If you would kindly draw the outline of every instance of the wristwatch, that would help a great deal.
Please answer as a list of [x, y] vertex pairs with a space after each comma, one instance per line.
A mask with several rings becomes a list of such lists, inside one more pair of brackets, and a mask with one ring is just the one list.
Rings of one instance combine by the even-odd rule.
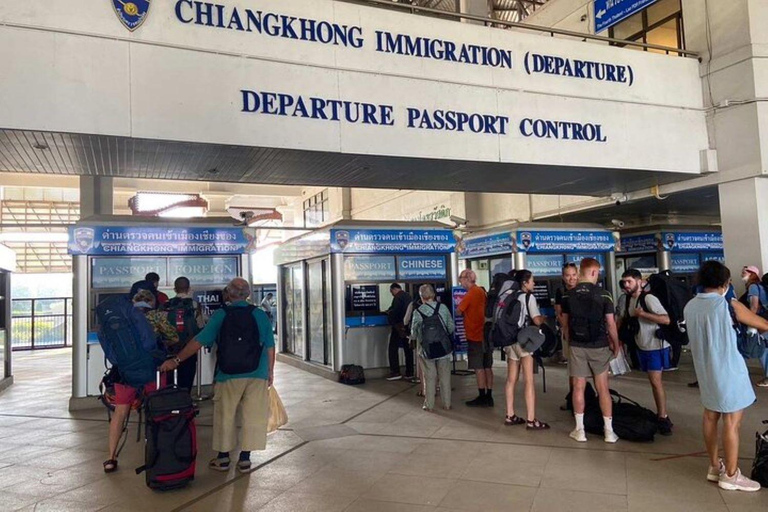
[[180, 358], [175, 356], [174, 361], [176, 363], [177, 367], [180, 366], [181, 362], [182, 362]]

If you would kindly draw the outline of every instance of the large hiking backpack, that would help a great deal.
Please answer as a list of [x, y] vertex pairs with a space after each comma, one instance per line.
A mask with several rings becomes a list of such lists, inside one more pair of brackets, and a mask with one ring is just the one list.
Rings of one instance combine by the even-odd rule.
[[517, 285], [508, 273], [496, 273], [493, 277], [486, 299], [485, 314], [486, 321], [491, 321], [495, 315], [496, 309], [500, 296], [510, 290], [510, 287]]
[[167, 318], [170, 325], [174, 326], [179, 337], [179, 343], [172, 345], [169, 350], [174, 355], [178, 353], [187, 343], [191, 339], [201, 331], [197, 324], [195, 305], [193, 299], [175, 297], [164, 304], [164, 309], [167, 313]]
[[651, 294], [657, 298], [669, 316], [671, 324], [659, 326], [659, 333], [665, 341], [674, 346], [688, 345], [689, 341], [684, 318], [684, 308], [692, 297], [691, 289], [681, 281], [671, 276], [668, 270], [649, 276], [648, 281]]
[[[174, 385], [160, 389], [158, 373], [158, 390], [147, 395], [144, 401], [145, 429], [145, 464], [136, 469], [136, 473], [146, 472], [146, 483], [149, 488], [160, 490], [168, 490], [183, 487], [194, 479], [197, 447], [195, 418], [197, 414], [188, 390]], [[178, 373], [174, 372], [174, 382]]]
[[153, 380], [156, 366], [162, 361], [164, 355], [158, 346], [155, 332], [143, 313], [139, 309], [134, 308], [133, 304], [125, 295], [109, 297], [96, 306], [96, 313], [99, 324], [98, 337], [106, 358], [114, 366], [118, 367], [123, 382], [132, 387], [138, 388]]
[[604, 318], [604, 308], [603, 299], [596, 287], [590, 287], [588, 292], [586, 291], [579, 292], [580, 288], [578, 286], [569, 294], [569, 326], [571, 341], [581, 344], [588, 345], [594, 343], [598, 340], [602, 333]]
[[439, 314], [440, 307], [445, 307], [438, 303], [434, 308], [428, 304], [424, 304], [432, 309], [432, 313], [428, 316], [424, 315], [420, 308], [413, 311], [422, 318], [421, 331], [421, 348], [427, 359], [435, 359], [443, 357], [452, 352], [452, 343], [451, 338], [443, 321]]
[[[612, 389], [610, 393], [613, 401], [612, 422], [614, 432], [623, 440], [634, 442], [647, 442], [654, 441], [655, 435], [658, 431], [658, 419], [655, 413]], [[584, 428], [587, 432], [598, 435], [603, 435], [604, 422], [599, 403], [599, 399], [589, 382], [585, 394]]]
[[520, 321], [525, 312], [519, 300], [520, 295], [524, 294], [516, 286], [500, 296], [497, 306], [495, 315], [490, 327], [490, 340], [495, 348], [503, 348], [517, 343], [517, 339], [520, 329]]
[[263, 346], [260, 341], [258, 326], [253, 315], [256, 306], [250, 304], [245, 307], [239, 307], [227, 306], [223, 308], [226, 315], [222, 323], [217, 344], [217, 363], [220, 370], [227, 374], [241, 374], [253, 372], [259, 367]]

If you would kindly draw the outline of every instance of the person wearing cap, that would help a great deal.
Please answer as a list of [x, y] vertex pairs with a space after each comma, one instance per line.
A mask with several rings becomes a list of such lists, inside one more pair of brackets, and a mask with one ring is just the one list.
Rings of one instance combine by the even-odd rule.
[[[760, 279], [760, 271], [757, 266], [751, 265], [749, 266], [744, 266], [741, 274], [742, 280], [745, 284], [747, 290], [741, 301], [754, 313], [762, 316], [768, 307], [768, 294]], [[768, 387], [768, 351], [765, 351], [761, 359], [764, 378], [756, 384], [760, 387]]]
[[[539, 328], [546, 320], [539, 310], [537, 301], [533, 294], [535, 284], [532, 272], [523, 269], [517, 271], [514, 276], [514, 281], [518, 284], [520, 292], [515, 296], [521, 305], [521, 317], [518, 325], [519, 329], [517, 342], [504, 348], [507, 358], [508, 369], [505, 390], [507, 411], [504, 423], [508, 426], [520, 425], [525, 424], [527, 430], [545, 430], [551, 428], [548, 424], [538, 420], [535, 415], [536, 395], [534, 377], [534, 360], [533, 353], [541, 347], [545, 337]], [[514, 405], [514, 393], [521, 366], [525, 385], [526, 417], [522, 418], [515, 414]]]

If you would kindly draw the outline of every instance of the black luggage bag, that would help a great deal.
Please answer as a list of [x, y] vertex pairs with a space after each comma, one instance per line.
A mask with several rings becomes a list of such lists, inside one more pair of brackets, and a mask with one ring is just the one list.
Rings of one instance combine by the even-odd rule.
[[160, 388], [160, 373], [157, 374], [158, 390], [147, 395], [144, 401], [145, 429], [145, 465], [136, 469], [136, 474], [146, 471], [146, 483], [149, 488], [160, 490], [168, 490], [184, 487], [194, 479], [197, 447], [195, 418], [197, 413], [188, 390], [176, 386], [177, 371], [174, 371], [174, 385]]

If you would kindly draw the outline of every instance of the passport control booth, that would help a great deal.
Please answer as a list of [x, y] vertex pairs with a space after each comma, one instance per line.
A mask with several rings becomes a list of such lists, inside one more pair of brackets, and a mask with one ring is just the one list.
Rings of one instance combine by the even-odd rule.
[[[143, 279], [148, 272], [156, 272], [160, 277], [158, 289], [172, 298], [175, 294], [173, 287], [176, 278], [183, 276], [189, 278], [194, 299], [199, 302], [207, 318], [222, 305], [222, 290], [231, 279], [241, 276], [251, 281], [249, 259], [255, 239], [252, 228], [234, 227], [230, 223], [198, 222], [193, 219], [186, 219], [182, 222], [172, 222], [165, 219], [161, 222], [138, 221], [133, 217], [106, 216], [84, 220], [70, 228], [68, 250], [73, 257], [73, 397], [70, 403], [70, 409], [92, 406], [95, 401], [82, 399], [99, 395], [99, 384], [108, 365], [98, 339], [98, 323], [94, 309], [103, 299], [118, 294], [128, 294], [132, 284]], [[215, 354], [204, 348], [199, 359], [196, 387], [212, 385], [215, 362]]]
[[507, 273], [513, 269], [527, 269], [533, 273], [535, 284], [534, 294], [542, 313], [552, 321], [554, 317], [554, 301], [556, 290], [562, 286], [562, 270], [566, 263], [578, 263], [587, 256], [597, 259], [602, 266], [600, 284], [615, 294], [618, 281], [614, 253], [618, 236], [610, 230], [591, 225], [561, 224], [552, 225], [531, 223], [518, 225], [514, 229], [487, 233], [479, 233], [466, 236], [459, 244], [458, 252], [463, 268], [470, 268], [477, 273], [477, 284], [489, 289], [493, 276], [498, 273]]
[[393, 301], [389, 286], [396, 282], [413, 298], [418, 297], [418, 289], [423, 284], [433, 284], [439, 300], [451, 309], [451, 285], [457, 281], [454, 232], [446, 225], [435, 222], [383, 222], [343, 221], [282, 243], [275, 253], [275, 262], [278, 266], [279, 360], [330, 378], [346, 364], [361, 365], [366, 371], [366, 376], [376, 378], [384, 375], [388, 370], [387, 350], [390, 332], [386, 311]]

